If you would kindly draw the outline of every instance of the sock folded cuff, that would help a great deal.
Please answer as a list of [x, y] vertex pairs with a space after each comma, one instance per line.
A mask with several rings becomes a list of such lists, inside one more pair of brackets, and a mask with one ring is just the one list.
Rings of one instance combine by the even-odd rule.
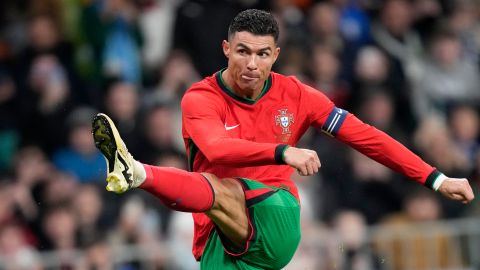
[[154, 184], [154, 178], [152, 168], [152, 166], [147, 164], [142, 164], [144, 168], [146, 173], [146, 177], [142, 184], [138, 187], [145, 190], [147, 190], [153, 188]]

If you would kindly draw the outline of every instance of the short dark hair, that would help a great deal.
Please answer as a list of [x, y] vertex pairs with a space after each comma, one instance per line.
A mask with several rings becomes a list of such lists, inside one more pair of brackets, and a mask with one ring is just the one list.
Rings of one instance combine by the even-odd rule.
[[233, 36], [236, 32], [240, 32], [245, 31], [256, 35], [269, 36], [267, 35], [273, 36], [275, 43], [277, 43], [279, 35], [279, 28], [277, 22], [271, 13], [262, 10], [254, 9], [248, 9], [239, 13], [231, 22], [229, 26], [228, 33], [229, 37]]

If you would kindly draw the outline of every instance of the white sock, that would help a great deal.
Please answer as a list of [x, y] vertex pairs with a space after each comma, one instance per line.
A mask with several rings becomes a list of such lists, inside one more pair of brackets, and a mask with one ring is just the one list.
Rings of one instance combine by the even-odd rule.
[[145, 181], [146, 177], [146, 172], [144, 167], [143, 164], [136, 160], [134, 160], [133, 164], [134, 168], [133, 177], [134, 183], [134, 187], [138, 187], [139, 186]]

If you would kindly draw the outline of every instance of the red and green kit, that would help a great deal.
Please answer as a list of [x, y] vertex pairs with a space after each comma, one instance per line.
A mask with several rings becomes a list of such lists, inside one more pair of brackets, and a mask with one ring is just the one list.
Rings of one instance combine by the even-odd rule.
[[[320, 129], [325, 133], [351, 146], [362, 153], [396, 171], [420, 183], [431, 187], [440, 173], [391, 137], [371, 126], [364, 123], [352, 114], [338, 107], [320, 91], [302, 83], [294, 77], [286, 76], [272, 72], [266, 82], [260, 95], [255, 99], [240, 97], [222, 81], [222, 70], [192, 85], [182, 99], [183, 138], [185, 142], [190, 170], [196, 172], [209, 172], [220, 178], [247, 178], [272, 188], [271, 191], [285, 190], [299, 200], [297, 188], [290, 177], [294, 169], [283, 162], [283, 153], [287, 147], [295, 145], [310, 126]], [[201, 213], [193, 213], [195, 228], [193, 248], [194, 257], [200, 259], [210, 236], [214, 234], [215, 226], [207, 216]], [[245, 191], [247, 202], [260, 196], [266, 197], [264, 192], [256, 191], [247, 187]], [[226, 253], [235, 256], [248, 252], [248, 243], [244, 250], [229, 250], [223, 242]]]

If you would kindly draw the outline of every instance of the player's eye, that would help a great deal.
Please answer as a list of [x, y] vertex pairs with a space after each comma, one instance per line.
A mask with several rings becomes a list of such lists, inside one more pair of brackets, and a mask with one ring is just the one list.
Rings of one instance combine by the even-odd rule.
[[245, 49], [239, 49], [238, 52], [239, 54], [243, 55], [247, 53]]
[[259, 56], [264, 57], [268, 57], [269, 55], [269, 53], [265, 52], [262, 52], [258, 53]]

